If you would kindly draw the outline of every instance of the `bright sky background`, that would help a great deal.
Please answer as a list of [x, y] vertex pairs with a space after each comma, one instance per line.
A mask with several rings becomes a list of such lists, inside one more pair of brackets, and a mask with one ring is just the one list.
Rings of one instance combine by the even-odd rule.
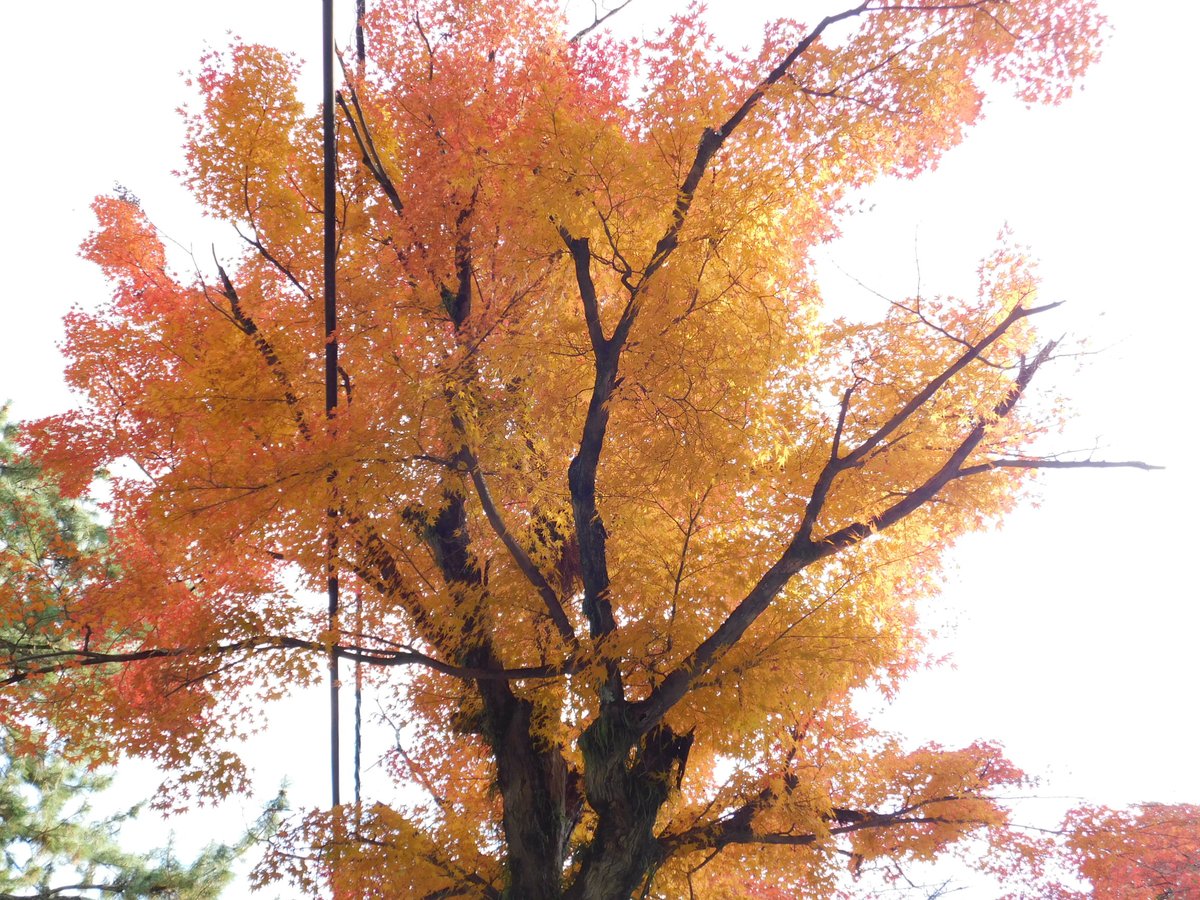
[[[1067, 300], [1047, 328], [1090, 339], [1099, 353], [1078, 373], [1068, 364], [1051, 373], [1079, 413], [1058, 448], [1099, 448], [1098, 458], [1139, 458], [1167, 466], [1163, 473], [1060, 471], [1044, 477], [1040, 505], [1011, 515], [1002, 531], [965, 540], [930, 615], [958, 626], [938, 645], [957, 665], [914, 678], [884, 718], [914, 738], [953, 745], [979, 738], [1001, 739], [1016, 762], [1044, 778], [1039, 794], [1113, 803], [1200, 801], [1198, 702], [1200, 596], [1194, 564], [1194, 518], [1200, 499], [1188, 386], [1197, 382], [1200, 293], [1195, 269], [1200, 236], [1200, 178], [1196, 161], [1194, 36], [1200, 32], [1200, 4], [1100, 0], [1114, 27], [1108, 50], [1080, 93], [1062, 108], [1029, 110], [1001, 100], [989, 107], [988, 118], [935, 172], [914, 182], [884, 184], [864, 194], [864, 211], [845, 222], [845, 237], [827, 249], [822, 270], [829, 296], [875, 313], [883, 304], [842, 272], [891, 297], [911, 296], [919, 278], [923, 292], [972, 293], [974, 268], [1005, 221], [1044, 260], [1043, 300]], [[5, 4], [2, 74], [9, 98], [0, 159], [5, 174], [0, 390], [18, 420], [58, 412], [73, 402], [60, 379], [60, 319], [72, 304], [90, 305], [105, 294], [102, 280], [75, 252], [91, 226], [90, 199], [119, 181], [140, 196], [149, 215], [167, 234], [202, 251], [229, 234], [202, 220], [170, 172], [179, 166], [183, 124], [173, 110], [188, 96], [178, 72], [194, 66], [206, 44], [223, 45], [229, 32], [318, 58], [318, 0], [212, 0], [178, 3], [155, 0], [61, 0]], [[308, 700], [293, 705], [290, 728], [272, 736], [259, 760], [264, 800], [287, 774], [299, 802], [326, 803], [324, 730], [304, 731], [315, 714]], [[807, 17], [843, 7], [835, 0], [710, 0], [712, 19], [731, 45], [755, 42], [761, 19], [772, 12]], [[674, 7], [669, 0], [634, 0], [622, 28], [658, 22]], [[228, 830], [207, 816], [198, 824], [176, 820], [183, 841]], [[353, 2], [340, 0], [340, 43], [348, 44]], [[1052, 820], [1063, 804], [1044, 801]]]

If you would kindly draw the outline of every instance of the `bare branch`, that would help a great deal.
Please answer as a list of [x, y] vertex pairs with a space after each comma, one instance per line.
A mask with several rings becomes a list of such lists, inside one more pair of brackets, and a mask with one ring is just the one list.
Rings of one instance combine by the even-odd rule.
[[587, 35], [596, 29], [610, 18], [628, 6], [633, 0], [624, 0], [624, 2], [602, 14], [597, 9], [592, 23], [577, 32], [568, 39], [568, 43], [578, 43]]
[[954, 477], [966, 477], [1002, 468], [1055, 469], [1065, 469], [1088, 468], [1092, 469], [1115, 468], [1128, 468], [1146, 471], [1160, 471], [1166, 467], [1135, 460], [1125, 461], [1091, 460], [1070, 460], [1027, 458], [1013, 458], [1009, 459], [996, 459], [959, 469]]

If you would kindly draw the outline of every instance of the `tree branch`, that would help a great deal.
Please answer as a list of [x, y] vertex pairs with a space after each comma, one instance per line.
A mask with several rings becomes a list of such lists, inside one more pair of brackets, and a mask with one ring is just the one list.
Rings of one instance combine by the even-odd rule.
[[955, 473], [955, 477], [966, 477], [1002, 468], [1057, 469], [1092, 468], [1129, 468], [1147, 471], [1162, 471], [1165, 467], [1135, 460], [1121, 461], [1095, 460], [1068, 460], [1025, 458], [1014, 459], [998, 459], [962, 468]]
[[304, 438], [311, 439], [312, 435], [289, 377], [273, 347], [244, 309], [229, 276], [216, 258], [214, 249], [214, 256], [222, 286], [221, 293], [229, 302], [234, 323], [244, 334], [250, 338], [278, 385], [282, 388], [285, 400], [292, 413], [298, 429]]
[[292, 271], [270, 252], [257, 236], [257, 228], [255, 228], [256, 236], [252, 238], [244, 234], [235, 223], [234, 230], [245, 242], [256, 249], [261, 257], [281, 273], [307, 299], [311, 302], [315, 302], [312, 293], [299, 282]]
[[[710, 850], [720, 851], [730, 844], [751, 844], [797, 846], [813, 845], [825, 837], [814, 832], [763, 832], [752, 827], [754, 816], [768, 808], [778, 797], [771, 788], [765, 788], [757, 795], [749, 799], [734, 811], [716, 820], [689, 828], [680, 832], [665, 834], [658, 839], [664, 860], [677, 853]], [[915, 813], [933, 806], [963, 800], [959, 795], [946, 795], [932, 798], [888, 812], [834, 806], [824, 818], [833, 824], [828, 830], [828, 836], [838, 836], [865, 830], [927, 824], [955, 824], [967, 826], [981, 826], [989, 823], [976, 820]]]
[[[803, 524], [787, 548], [723, 622], [643, 700], [633, 704], [634, 729], [641, 735], [657, 725], [671, 708], [690, 691], [698, 678], [712, 666], [720, 655], [737, 643], [793, 576], [808, 566], [835, 554], [900, 521], [932, 500], [946, 484], [958, 477], [962, 466], [986, 435], [990, 419], [980, 419], [971, 429], [941, 467], [921, 484], [883, 512], [867, 521], [847, 525], [818, 540], [812, 540]], [[1057, 343], [1051, 342], [1044, 346], [1032, 361], [1022, 365], [1014, 384], [992, 410], [993, 419], [1003, 419], [1011, 412], [1041, 365], [1048, 359]], [[917, 395], [926, 399], [936, 390], [928, 385]], [[945, 383], [944, 373], [931, 381], [930, 385]], [[910, 413], [918, 407], [911, 402], [904, 407]], [[961, 369], [956, 362], [947, 371]], [[857, 456], [857, 450], [842, 460]], [[903, 421], [894, 417], [888, 422]]]
[[594, 282], [590, 272], [591, 256], [589, 239], [585, 237], [576, 239], [564, 228], [560, 226], [559, 233], [567, 246], [572, 258], [589, 336], [594, 353], [599, 354], [607, 352], [609, 342], [604, 333], [599, 315], [598, 300]]
[[1028, 309], [1019, 304], [996, 325], [979, 343], [967, 346], [966, 350], [940, 373], [931, 380], [882, 425], [845, 456], [839, 456], [841, 438], [853, 386], [844, 394], [830, 458], [819, 475], [805, 510], [805, 514], [797, 534], [806, 541], [810, 538], [836, 476], [841, 472], [861, 465], [872, 451], [904, 424], [958, 374], [974, 361], [981, 358], [984, 351], [998, 340], [1017, 322], [1024, 318], [1056, 308], [1061, 303], [1054, 303]]
[[[18, 668], [24, 661], [57, 659], [61, 662], [14, 671], [0, 681], [0, 686], [12, 685], [48, 675], [59, 674], [78, 669], [163, 659], [223, 657], [239, 653], [250, 655], [266, 652], [296, 650], [326, 655], [331, 651], [327, 643], [286, 636], [266, 636], [228, 643], [188, 647], [150, 648], [120, 652], [110, 652], [81, 649], [50, 650], [24, 659], [10, 659], [7, 664]], [[449, 676], [465, 680], [503, 681], [558, 678], [575, 671], [575, 660], [569, 660], [562, 666], [538, 666], [503, 668], [487, 668], [449, 664], [413, 649], [385, 650], [348, 645], [337, 645], [332, 649], [337, 657], [369, 665], [392, 666], [420, 665]]]
[[819, 39], [826, 29], [840, 21], [858, 16], [867, 11], [870, 0], [865, 0], [857, 6], [826, 17], [795, 46], [762, 80], [728, 119], [716, 128], [706, 127], [703, 132], [694, 158], [684, 179], [678, 190], [670, 224], [658, 242], [648, 264], [637, 284], [625, 281], [632, 297], [626, 311], [630, 316], [637, 315], [634, 299], [657, 270], [661, 268], [677, 247], [679, 234], [685, 223], [696, 191], [711, 161], [727, 140], [765, 96], [767, 90], [783, 78], [792, 65]]
[[616, 624], [608, 597], [609, 581], [606, 557], [606, 533], [595, 502], [596, 473], [606, 431], [612, 394], [619, 381], [617, 374], [621, 352], [636, 319], [642, 290], [654, 273], [664, 265], [676, 246], [695, 192], [714, 155], [766, 93], [831, 24], [866, 11], [867, 1], [854, 8], [822, 20], [766, 77], [734, 113], [717, 129], [706, 128], [689, 171], [678, 191], [670, 225], [659, 240], [648, 264], [636, 284], [628, 273], [621, 279], [630, 295], [611, 337], [605, 337], [599, 314], [598, 299], [590, 271], [591, 256], [587, 238], [574, 238], [564, 227], [559, 229], [572, 257], [596, 365], [593, 389], [578, 451], [568, 470], [576, 528], [579, 539], [585, 592], [584, 607], [594, 638], [615, 631]]
[[1018, 321], [1056, 308], [1062, 305], [1060, 301], [1035, 307], [1025, 307], [1018, 303], [979, 343], [972, 345], [949, 366], [929, 382], [886, 422], [843, 459], [843, 466], [850, 466], [862, 461], [870, 452], [902, 425], [956, 375], [981, 356], [985, 350], [999, 339]]
[[[611, 339], [605, 337], [600, 320], [595, 286], [590, 273], [591, 257], [587, 238], [574, 239], [565, 229], [559, 229], [574, 261], [576, 277], [593, 350], [595, 369], [593, 388], [581, 435], [579, 448], [568, 469], [568, 481], [572, 499], [574, 521], [579, 544], [584, 595], [583, 610], [588, 619], [592, 637], [596, 638], [614, 632], [616, 625], [608, 595], [610, 583], [606, 555], [607, 534], [596, 504], [596, 476], [610, 414], [610, 403], [614, 388], [618, 385], [617, 368], [625, 334], [616, 332]], [[611, 665], [610, 686], [614, 696], [621, 696], [619, 672]]]
[[471, 478], [487, 519], [493, 530], [507, 549], [512, 559], [541, 597], [557, 630], [568, 647], [574, 649], [578, 647], [578, 639], [557, 594], [526, 552], [507, 527], [491, 495], [475, 454], [468, 450], [466, 454], [466, 460]]
[[417, 594], [404, 583], [401, 574], [401, 566], [384, 540], [369, 522], [357, 516], [347, 516], [348, 534], [362, 552], [362, 559], [345, 560], [357, 576], [370, 585], [384, 598], [389, 599], [411, 616], [421, 639], [443, 652], [451, 651], [440, 638], [440, 632], [429, 613], [423, 606]]
[[581, 39], [596, 29], [610, 18], [622, 10], [630, 4], [633, 0], [624, 0], [624, 2], [600, 15], [598, 8], [596, 11], [593, 22], [577, 32], [568, 39], [568, 43], [574, 44], [579, 43]]
[[[393, 182], [388, 174], [371, 135], [357, 96], [357, 92], [352, 85], [348, 88], [353, 106], [358, 116], [357, 122], [341, 91], [336, 94], [336, 101], [343, 111], [349, 123], [353, 137], [360, 150], [362, 162], [380, 187], [397, 216], [402, 216], [404, 212], [404, 205]], [[341, 65], [345, 71], [344, 60]]]
[[[708, 844], [690, 844], [667, 839], [664, 851], [669, 855], [684, 851], [707, 849], [722, 849], [731, 844], [751, 844], [785, 846], [808, 846], [816, 843], [822, 838], [814, 833], [758, 833], [749, 828], [739, 829], [720, 829], [719, 837], [710, 838], [715, 842]], [[955, 819], [938, 816], [908, 816], [868, 813], [859, 813], [864, 819], [829, 828], [828, 833], [831, 837], [850, 834], [858, 831], [926, 824], [945, 824], [982, 827], [990, 823], [981, 820]], [[840, 814], [855, 812], [850, 810], [838, 810]]]

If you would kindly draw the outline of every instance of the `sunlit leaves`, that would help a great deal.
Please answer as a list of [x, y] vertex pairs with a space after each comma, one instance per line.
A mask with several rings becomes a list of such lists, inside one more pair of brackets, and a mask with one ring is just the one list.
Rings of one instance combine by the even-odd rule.
[[[321, 389], [318, 117], [296, 97], [297, 61], [260, 46], [237, 45], [201, 60], [183, 177], [206, 211], [238, 229], [242, 253], [208, 261], [175, 254], [130, 197], [102, 198], [85, 252], [110, 278], [113, 300], [67, 321], [71, 381], [89, 396], [89, 410], [36, 426], [32, 443], [80, 491], [96, 467], [122, 460], [111, 501], [119, 576], [93, 579], [79, 607], [107, 650], [144, 654], [96, 677], [111, 709], [90, 724], [183, 772], [179, 796], [218, 794], [240, 786], [241, 769], [219, 744], [242, 733], [250, 697], [270, 697], [311, 676], [312, 650], [331, 648], [374, 664], [384, 710], [402, 720], [391, 770], [420, 796], [405, 807], [314, 813], [283, 834], [259, 873], [347, 896], [495, 896], [527, 861], [504, 856], [521, 816], [553, 820], [538, 857], [563, 861], [550, 880], [569, 882], [594, 861], [615, 800], [592, 778], [609, 742], [629, 741], [605, 763], [643, 778], [655, 892], [725, 897], [836, 889], [838, 874], [900, 857], [926, 859], [983, 830], [1002, 843], [1007, 816], [994, 795], [1023, 782], [994, 746], [907, 749], [853, 716], [849, 699], [862, 687], [889, 691], [923, 661], [918, 601], [938, 588], [941, 556], [962, 533], [997, 521], [1019, 498], [1028, 470], [1014, 464], [1059, 413], [1028, 396], [1029, 381], [1055, 350], [1036, 334], [1037, 279], [1024, 253], [1005, 239], [983, 264], [973, 298], [913, 297], [887, 304], [876, 323], [830, 318], [813, 278], [811, 251], [832, 236], [847, 194], [881, 175], [914, 175], [933, 167], [979, 117], [985, 93], [1004, 81], [1024, 99], [1059, 100], [1095, 54], [1099, 24], [1088, 2], [864, 3], [825, 23], [774, 22], [757, 51], [728, 52], [692, 6], [648, 38], [570, 40], [553, 3], [394, 0], [369, 4], [370, 59], [346, 64], [338, 111], [339, 408], [326, 420]], [[302, 589], [324, 585], [327, 512], [337, 510], [338, 571], [360, 608], [331, 627]], [[568, 477], [584, 452], [592, 436], [595, 491]], [[386, 666], [416, 660], [429, 667], [397, 679]], [[665, 683], [684, 687], [656, 708]]]
[[1114, 811], [1084, 806], [1072, 811], [1064, 824], [1070, 833], [1070, 849], [1083, 875], [1093, 886], [1093, 896], [1101, 900], [1112, 898], [1184, 898], [1200, 890], [1200, 807], [1183, 804], [1174, 805], [1147, 803], [1126, 811]]

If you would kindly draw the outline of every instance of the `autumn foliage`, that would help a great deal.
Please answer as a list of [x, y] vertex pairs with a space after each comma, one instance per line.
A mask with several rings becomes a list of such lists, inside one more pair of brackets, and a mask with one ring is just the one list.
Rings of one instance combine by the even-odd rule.
[[[571, 37], [553, 2], [392, 0], [370, 4], [366, 65], [347, 58], [338, 106], [339, 413], [327, 421], [322, 383], [320, 119], [296, 92], [297, 61], [263, 46], [236, 45], [205, 59], [194, 80], [202, 101], [189, 115], [185, 180], [204, 209], [241, 235], [239, 254], [191, 259], [172, 250], [131, 197], [97, 199], [98, 228], [83, 249], [111, 281], [112, 299], [68, 318], [69, 379], [89, 398], [84, 410], [37, 424], [34, 445], [73, 491], [114, 460], [111, 561], [70, 604], [71, 641], [55, 655], [10, 647], [8, 688], [24, 716], [159, 760], [178, 775], [170, 797], [218, 796], [244, 785], [235, 745], [267, 699], [319, 676], [327, 652], [368, 665], [372, 688], [405, 724], [393, 774], [413, 788], [402, 805], [314, 812], [288, 826], [258, 877], [289, 876], [315, 896], [330, 879], [338, 896], [559, 898], [835, 896], [853, 875], [984, 841], [1002, 860], [1031, 860], [1047, 848], [1011, 829], [1003, 794], [1025, 780], [994, 744], [910, 748], [855, 715], [855, 689], [894, 686], [923, 661], [917, 603], [937, 587], [940, 557], [959, 535], [996, 521], [1019, 500], [1033, 469], [1093, 464], [1036, 456], [1037, 441], [1059, 417], [1030, 387], [1056, 354], [1034, 323], [1050, 307], [1023, 252], [1006, 238], [983, 262], [971, 296], [897, 301], [879, 323], [835, 319], [824, 311], [809, 256], [834, 234], [847, 193], [880, 177], [928, 170], [979, 116], [984, 90], [1007, 90], [1032, 103], [1061, 101], [1096, 55], [1101, 24], [1088, 0], [866, 1], [824, 19], [771, 23], [757, 53], [727, 53], [691, 8], [651, 39], [618, 40], [597, 29]], [[345, 605], [333, 623], [309, 593], [325, 588], [330, 521]]]
[[1185, 898], [1200, 895], [1200, 807], [1184, 804], [1169, 805], [1150, 803], [1128, 810], [1118, 811], [1085, 807], [1072, 811], [1066, 823], [1070, 833], [1070, 848], [1080, 872], [1094, 888], [1093, 896], [1101, 900], [1113, 900], [1124, 897]]

